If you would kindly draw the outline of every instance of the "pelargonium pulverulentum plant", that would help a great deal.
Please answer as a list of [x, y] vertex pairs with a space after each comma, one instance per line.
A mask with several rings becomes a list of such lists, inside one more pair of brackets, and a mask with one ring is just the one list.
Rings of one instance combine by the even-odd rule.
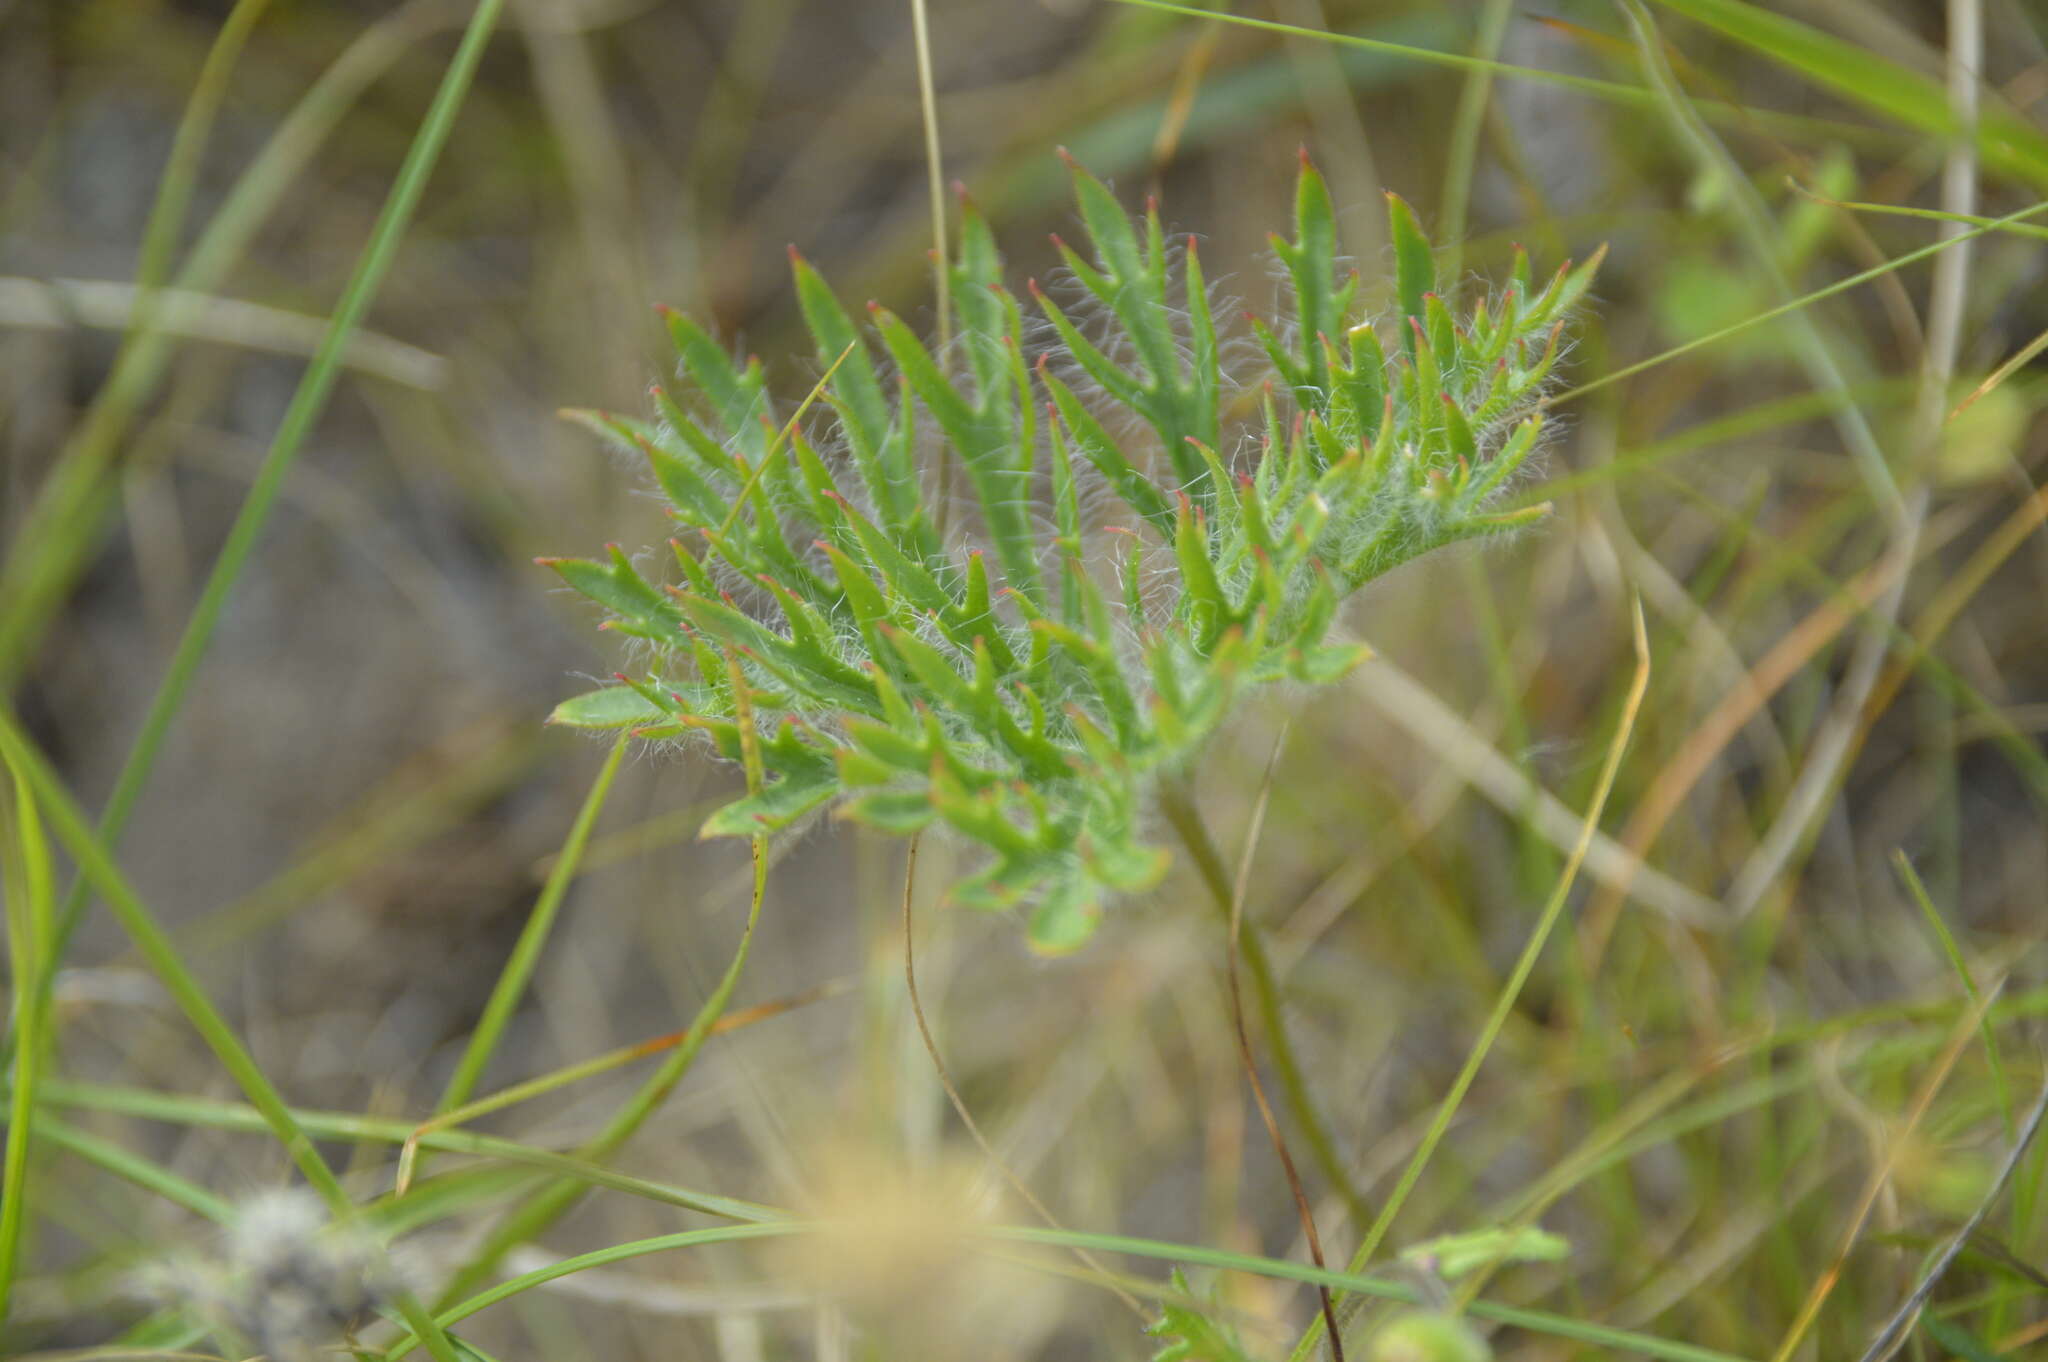
[[[958, 257], [949, 267], [956, 348], [936, 354], [903, 319], [875, 304], [863, 328], [794, 250], [795, 289], [821, 366], [825, 421], [783, 415], [755, 358], [740, 364], [698, 323], [668, 314], [689, 393], [655, 391], [656, 419], [572, 413], [648, 463], [682, 533], [672, 542], [679, 581], [655, 585], [614, 545], [607, 561], [547, 560], [566, 582], [610, 611], [609, 627], [646, 642], [644, 673], [561, 704], [554, 721], [666, 739], [699, 734], [731, 761], [758, 752], [756, 788], [711, 815], [703, 834], [749, 836], [784, 827], [824, 807], [897, 834], [941, 824], [983, 849], [985, 865], [951, 890], [953, 900], [984, 908], [1026, 907], [1034, 947], [1069, 950], [1090, 936], [1105, 900], [1156, 884], [1169, 857], [1147, 837], [1148, 801], [1161, 778], [1189, 766], [1251, 688], [1278, 683], [1328, 684], [1359, 663], [1367, 650], [1338, 637], [1339, 606], [1369, 581], [1444, 544], [1510, 532], [1543, 513], [1489, 509], [1540, 442], [1539, 399], [1557, 358], [1564, 320], [1598, 263], [1562, 269], [1539, 289], [1519, 250], [1507, 286], [1455, 310], [1412, 210], [1389, 195], [1396, 307], [1382, 320], [1360, 316], [1358, 276], [1340, 265], [1328, 189], [1304, 156], [1292, 240], [1273, 239], [1288, 281], [1288, 316], [1251, 324], [1266, 373], [1228, 375], [1194, 240], [1170, 253], [1155, 204], [1135, 226], [1102, 183], [1077, 166], [1072, 173], [1090, 256], [1058, 243], [1079, 302], [1064, 307], [1031, 285], [1039, 324], [1006, 285], [988, 224], [965, 202]], [[949, 533], [926, 467], [945, 458], [963, 473], [971, 512]], [[1098, 483], [1121, 509], [1100, 524]]]

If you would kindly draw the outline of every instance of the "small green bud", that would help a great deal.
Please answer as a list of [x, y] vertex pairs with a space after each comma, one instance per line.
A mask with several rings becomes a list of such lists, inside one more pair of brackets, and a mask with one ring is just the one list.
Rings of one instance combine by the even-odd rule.
[[1417, 1309], [1398, 1315], [1375, 1334], [1368, 1352], [1369, 1362], [1491, 1362], [1492, 1352], [1486, 1341], [1461, 1316], [1445, 1312]]

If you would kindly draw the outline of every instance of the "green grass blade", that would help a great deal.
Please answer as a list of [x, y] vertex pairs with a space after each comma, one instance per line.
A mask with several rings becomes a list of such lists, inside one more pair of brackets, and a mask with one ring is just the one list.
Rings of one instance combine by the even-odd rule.
[[[1892, 855], [1894, 867], [1936, 939], [1972, 1005], [1981, 1003], [1980, 991], [1954, 936], [1931, 899], [1920, 877], [1902, 848], [1895, 848]], [[2008, 1082], [1989, 1015], [1979, 1022], [1994, 1089], [2005, 1130], [2009, 1139], [2016, 1133], [2015, 1114]]]
[[[989, 1226], [976, 1236], [997, 1243], [1030, 1244], [1117, 1254], [1195, 1265], [1353, 1291], [1395, 1301], [1415, 1302], [1420, 1294], [1411, 1285], [1241, 1253], [1138, 1237], [1028, 1226]], [[671, 1250], [821, 1232], [826, 1226], [793, 1220], [777, 1223], [720, 1227], [647, 1238], [572, 1257], [509, 1280], [452, 1307], [437, 1317], [443, 1324], [451, 1324], [534, 1287], [585, 1270]], [[1736, 1355], [1559, 1315], [1479, 1301], [1470, 1310], [1475, 1316], [1551, 1337], [1574, 1340], [1661, 1362], [1747, 1362]], [[395, 1362], [417, 1346], [412, 1338], [401, 1338], [384, 1355], [386, 1362]]]
[[[178, 126], [145, 229], [136, 272], [136, 283], [145, 291], [154, 289], [167, 278], [175, 246], [184, 226], [198, 176], [200, 160], [228, 86], [228, 79], [252, 31], [271, 0], [237, 0], [214, 39]], [[148, 303], [138, 312], [133, 331], [149, 329]]]
[[[116, 845], [206, 652], [230, 592], [250, 560], [274, 502], [304, 442], [324, 410], [352, 335], [378, 292], [460, 108], [505, 0], [479, 0], [467, 30], [408, 152], [314, 359], [306, 370], [208, 578], [101, 817], [101, 834], [108, 847]], [[82, 877], [64, 903], [50, 960], [54, 969], [85, 910], [87, 897]]]
[[[579, 1152], [580, 1159], [592, 1163], [604, 1161], [625, 1144], [687, 1074], [730, 1000], [750, 955], [765, 896], [769, 860], [765, 836], [751, 839], [752, 883], [748, 913], [736, 951], [720, 981], [692, 1019], [683, 1038], [660, 1066]], [[582, 1183], [565, 1180], [549, 1185], [508, 1214], [443, 1292], [440, 1304], [444, 1307], [483, 1280], [510, 1250], [532, 1238], [565, 1214], [583, 1192]], [[765, 786], [765, 775], [751, 702], [736, 661], [727, 656], [750, 797], [758, 797]]]
[[[779, 1218], [782, 1213], [771, 1207], [614, 1172], [569, 1156], [531, 1147], [508, 1139], [462, 1131], [433, 1131], [419, 1138], [423, 1148], [501, 1161], [579, 1180], [662, 1204], [743, 1221]], [[47, 1104], [122, 1115], [175, 1125], [258, 1133], [268, 1129], [264, 1115], [251, 1106], [235, 1102], [105, 1084], [52, 1079], [43, 1086]], [[350, 1143], [400, 1146], [416, 1132], [413, 1122], [352, 1113], [293, 1108], [291, 1113], [302, 1129], [316, 1138]], [[391, 1219], [397, 1211], [430, 1198], [443, 1178], [425, 1182], [407, 1196], [379, 1203], [378, 1219]]]
[[[1660, 5], [1728, 36], [1815, 82], [1926, 134], [1950, 139], [1963, 132], [1940, 81], [1883, 58], [1866, 47], [1833, 36], [1794, 19], [1739, 0], [1657, 0]], [[2048, 185], [2048, 136], [2009, 110], [1995, 105], [1981, 110], [1976, 142], [1985, 167], [2022, 177], [2038, 185]]]
[[117, 1145], [43, 1113], [37, 1119], [37, 1133], [40, 1138], [219, 1225], [231, 1224], [236, 1212], [233, 1204], [203, 1187]]
[[[1444, 182], [1438, 227], [1443, 244], [1443, 270], [1445, 278], [1456, 281], [1462, 278], [1462, 253], [1481, 129], [1491, 91], [1492, 70], [1484, 68], [1470, 68], [1461, 90], [1445, 163]], [[1486, 0], [1475, 37], [1476, 56], [1485, 61], [1497, 60], [1514, 7], [1512, 0]]]
[[1952, 237], [1948, 237], [1774, 306], [1643, 360], [1611, 370], [1599, 378], [1559, 393], [1547, 400], [1545, 406], [1555, 406], [1623, 380], [1694, 351], [1742, 333], [1930, 257], [1959, 244], [2048, 211], [2048, 201], [2043, 201]]
[[1513, 64], [1404, 43], [1335, 32], [1159, 0], [1115, 0], [1123, 5], [1204, 20], [1221, 22], [1257, 30], [1355, 48], [1466, 71], [1477, 71], [1527, 79], [1622, 103], [1649, 104], [1651, 97], [1648, 91], [1625, 84]]
[[[10, 688], [30, 662], [36, 642], [84, 567], [98, 522], [117, 489], [109, 473], [123, 449], [130, 423], [155, 392], [179, 339], [159, 317], [157, 326], [138, 325], [73, 435], [64, 446], [0, 567], [0, 594], [10, 605], [0, 616], [0, 692]], [[407, 9], [369, 29], [316, 81], [232, 187], [170, 286], [178, 293], [198, 297], [216, 290], [340, 121], [368, 87], [443, 22], [426, 9]]]
[[[107, 903], [164, 987], [259, 1112], [275, 1137], [339, 1220], [352, 1221], [356, 1214], [353, 1202], [275, 1088], [181, 959], [170, 940], [134, 892], [40, 753], [29, 743], [11, 712], [0, 708], [0, 756], [48, 818], [87, 881]], [[408, 1293], [400, 1297], [400, 1307], [422, 1332], [437, 1362], [456, 1362], [452, 1348]], [[32, 1053], [27, 1045], [17, 1045], [17, 1055]]]
[[616, 741], [577, 816], [528, 919], [487, 1002], [482, 1015], [434, 1111], [439, 1115], [468, 1101], [489, 1062], [534, 971], [568, 887], [573, 880], [592, 829], [605, 802], [631, 739], [622, 737]]
[[51, 973], [43, 956], [50, 946], [55, 915], [54, 874], [48, 843], [32, 792], [22, 772], [11, 765], [12, 800], [3, 807], [10, 816], [0, 828], [0, 895], [4, 900], [16, 1037], [4, 1162], [0, 1162], [0, 1320], [5, 1320], [27, 1233], [28, 1165], [47, 1041], [47, 988]]
[[[1421, 1295], [1414, 1286], [1350, 1272], [1318, 1269], [1310, 1265], [1205, 1247], [1120, 1235], [1050, 1229], [1031, 1226], [1001, 1226], [982, 1230], [983, 1236], [1001, 1242], [1030, 1243], [1144, 1257], [1329, 1287], [1388, 1300], [1417, 1302]], [[1473, 1316], [1552, 1337], [1570, 1339], [1661, 1362], [1749, 1362], [1737, 1355], [1552, 1313], [1478, 1301], [1469, 1308]]]
[[[1353, 1256], [1350, 1270], [1355, 1273], [1370, 1263], [1451, 1122], [1527, 982], [1564, 907], [1611, 792], [1648, 683], [1651, 662], [1640, 602], [1634, 608], [1635, 672], [1576, 843], [1513, 970], [1469, 1054], [1395, 1188]], [[1305, 1357], [1317, 1341], [1319, 1320], [1308, 1329], [1293, 1354], [1295, 1362]]]
[[[787, 1221], [714, 1227], [631, 1241], [561, 1260], [546, 1267], [510, 1279], [440, 1312], [436, 1319], [445, 1327], [469, 1317], [490, 1306], [574, 1273], [663, 1251], [775, 1237], [787, 1237], [815, 1231], [819, 1227], [802, 1222]], [[396, 1362], [419, 1345], [417, 1337], [409, 1334], [395, 1341], [383, 1355], [386, 1362]]]

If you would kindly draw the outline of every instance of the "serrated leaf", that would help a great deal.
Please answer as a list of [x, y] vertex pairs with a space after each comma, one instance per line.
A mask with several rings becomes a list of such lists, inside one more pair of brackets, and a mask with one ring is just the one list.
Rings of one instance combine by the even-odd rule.
[[788, 776], [770, 783], [760, 794], [738, 800], [714, 812], [700, 828], [700, 837], [752, 837], [787, 826], [832, 798], [840, 790], [835, 773], [827, 767], [806, 777]]
[[1087, 943], [1099, 926], [1102, 908], [1085, 882], [1077, 877], [1058, 882], [1031, 912], [1027, 936], [1031, 949], [1042, 955], [1055, 956], [1069, 954]]
[[617, 729], [656, 722], [668, 718], [668, 711], [652, 703], [632, 687], [621, 685], [599, 689], [560, 702], [549, 715], [548, 724], [568, 727], [594, 729]]
[[[1396, 258], [1396, 293], [1402, 316], [1409, 318], [1421, 318], [1425, 309], [1424, 297], [1436, 288], [1435, 264], [1432, 247], [1412, 209], [1400, 196], [1390, 193], [1387, 197], [1389, 207], [1390, 231]], [[1408, 331], [1403, 328], [1404, 341], [1410, 338]]]
[[1402, 1261], [1424, 1269], [1449, 1282], [1480, 1268], [1515, 1263], [1563, 1261], [1571, 1252], [1568, 1240], [1532, 1225], [1465, 1232], [1437, 1237], [1402, 1249], [1399, 1256]]

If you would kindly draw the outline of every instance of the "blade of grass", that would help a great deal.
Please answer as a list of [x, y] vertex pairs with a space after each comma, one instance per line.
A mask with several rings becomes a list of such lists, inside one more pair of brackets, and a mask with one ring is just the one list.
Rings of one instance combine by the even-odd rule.
[[734, 496], [729, 510], [717, 533], [719, 538], [729, 535], [761, 479], [793, 437], [802, 419], [819, 397], [823, 395], [836, 371], [854, 352], [860, 343], [857, 338], [845, 346], [822, 374], [796, 408], [790, 418], [776, 434], [750, 474]]
[[1983, 227], [2031, 239], [2048, 240], [2048, 228], [2009, 222], [1972, 213], [1962, 213], [1941, 209], [1832, 198], [1788, 177], [1787, 186], [1810, 200], [1845, 211], [1912, 218], [1973, 227]]
[[[903, 969], [906, 993], [917, 1029], [938, 1080], [953, 1109], [991, 1166], [995, 1168], [1018, 1196], [1048, 1227], [1062, 1228], [1056, 1216], [994, 1147], [967, 1105], [945, 1063], [928, 1020], [916, 980], [913, 914], [918, 838], [914, 835], [907, 846], [901, 904], [901, 921], [904, 944]], [[1144, 1324], [1148, 1321], [1137, 1301], [1095, 1257], [1084, 1250], [1077, 1252], [1084, 1278], [1097, 1281], [1113, 1292]]]
[[[788, 1237], [816, 1231], [819, 1227], [806, 1222], [780, 1221], [776, 1222], [721, 1226], [636, 1240], [556, 1261], [541, 1269], [516, 1276], [437, 1312], [437, 1322], [444, 1328], [541, 1285], [583, 1271], [659, 1252], [768, 1238]], [[396, 1362], [420, 1345], [417, 1335], [409, 1333], [397, 1339], [383, 1354], [384, 1362]]]
[[[656, 1054], [673, 1050], [690, 1036], [686, 1028], [618, 1048], [556, 1070], [445, 1111], [415, 1127], [402, 1146], [394, 1186], [394, 1196], [405, 1197], [414, 1178], [417, 1152], [430, 1134], [452, 1128]], [[837, 979], [797, 995], [767, 1002], [720, 1016], [710, 1028], [710, 1036], [722, 1035], [847, 991], [851, 984]]]
[[1748, 317], [1634, 363], [1610, 371], [1600, 377], [1547, 398], [1545, 406], [1555, 406], [1570, 401], [1776, 319], [1930, 257], [1936, 256], [1962, 243], [2048, 211], [2048, 199], [1963, 233], [1929, 244]]
[[[440, 1131], [421, 1137], [422, 1146], [449, 1153], [469, 1155], [532, 1168], [668, 1205], [737, 1220], [754, 1221], [781, 1216], [774, 1208], [615, 1172], [560, 1153], [535, 1148], [507, 1139], [459, 1131]], [[253, 1107], [233, 1102], [96, 1083], [51, 1079], [44, 1085], [45, 1100], [51, 1104], [128, 1116], [177, 1125], [260, 1133], [268, 1129], [265, 1117]], [[363, 1144], [402, 1145], [414, 1132], [413, 1122], [352, 1113], [296, 1108], [291, 1112], [301, 1128], [317, 1138]], [[386, 1198], [373, 1209], [387, 1216], [433, 1198], [439, 1184], [464, 1174], [452, 1174], [420, 1183], [405, 1198]]]
[[233, 1204], [203, 1187], [117, 1145], [46, 1114], [38, 1114], [36, 1130], [40, 1138], [221, 1226], [231, 1223], [236, 1213]]
[[[1313, 1212], [1286, 1141], [1259, 1076], [1246, 1025], [1241, 982], [1241, 949], [1244, 909], [1259, 842], [1271, 796], [1274, 775], [1289, 726], [1283, 721], [1270, 753], [1253, 804], [1232, 889], [1226, 938], [1226, 975], [1233, 1031], [1240, 1063], [1274, 1152], [1280, 1161], [1312, 1262], [1320, 1269], [1327, 1266]], [[1318, 1302], [1332, 1362], [1344, 1362], [1345, 1354], [1341, 1332], [1337, 1327], [1332, 1295], [1327, 1286], [1317, 1286]]]
[[[534, 972], [570, 883], [574, 878], [595, 821], [603, 807], [631, 739], [623, 734], [614, 744], [577, 815], [541, 891], [434, 1111], [436, 1116], [446, 1115], [467, 1103], [497, 1047]], [[397, 1174], [397, 1191], [402, 1196], [413, 1176], [417, 1140], [406, 1143]]]
[[[125, 450], [128, 426], [154, 393], [175, 348], [181, 305], [159, 307], [154, 325], [137, 329], [56, 460], [0, 567], [0, 597], [10, 604], [0, 616], [0, 693], [10, 689], [30, 662], [37, 639], [83, 569], [102, 513], [116, 493], [109, 471]], [[430, 0], [416, 2], [365, 31], [315, 82], [235, 183], [162, 298], [203, 297], [214, 292], [341, 119], [371, 84], [443, 23], [441, 5]]]
[[1939, 81], [1879, 56], [1867, 48], [1832, 36], [1765, 7], [1736, 0], [1658, 0], [1658, 4], [1726, 35], [1815, 82], [1920, 131], [1945, 140], [1961, 137], [1973, 142], [1987, 167], [2048, 187], [2048, 135], [2007, 108], [1986, 109], [1980, 119], [1960, 115]]
[[[737, 948], [723, 976], [693, 1018], [683, 1038], [660, 1067], [609, 1120], [598, 1135], [577, 1152], [580, 1160], [594, 1164], [609, 1158], [642, 1126], [690, 1069], [730, 1000], [749, 957], [765, 896], [769, 859], [766, 836], [751, 837], [752, 887], [747, 916]], [[445, 1288], [439, 1303], [443, 1308], [486, 1278], [509, 1251], [545, 1230], [569, 1210], [582, 1193], [582, 1183], [563, 1180], [543, 1188], [507, 1214]], [[751, 696], [736, 659], [728, 655], [727, 666], [750, 796], [759, 794], [766, 782]]]
[[942, 356], [950, 351], [952, 328], [949, 273], [947, 265], [949, 241], [945, 201], [945, 184], [933, 71], [927, 0], [910, 0], [921, 120], [925, 151], [932, 245], [933, 280], [936, 300], [938, 349]]
[[[1393, 1301], [1419, 1303], [1423, 1294], [1414, 1286], [1350, 1272], [1319, 1270], [1310, 1265], [1257, 1257], [1221, 1250], [1111, 1234], [1064, 1235], [1031, 1227], [1000, 1227], [983, 1231], [988, 1237], [1006, 1242], [1030, 1242], [1064, 1246], [1075, 1241], [1096, 1250], [1211, 1267], [1312, 1284]], [[1612, 1327], [1579, 1318], [1476, 1300], [1469, 1311], [1473, 1316], [1550, 1337], [1573, 1340], [1664, 1362], [1747, 1362], [1738, 1355]]]
[[1874, 1168], [1844, 1230], [1831, 1263], [1814, 1282], [1792, 1324], [1772, 1356], [1772, 1362], [1789, 1362], [1839, 1281], [1842, 1270], [1888, 1180], [1901, 1152], [1905, 1149], [1972, 1034], [1979, 1029], [1997, 992], [1993, 990], [1956, 1023], [1946, 1046], [1920, 1087], [1904, 1123], [1890, 1140], [1883, 1157]]
[[[173, 319], [191, 311], [214, 280], [172, 291], [163, 288], [198, 178], [199, 164], [238, 58], [269, 0], [237, 0], [211, 45], [181, 118], [147, 219], [137, 265], [135, 303], [109, 378], [74, 435], [65, 445], [0, 570], [0, 592], [14, 603], [6, 619], [0, 619], [0, 692], [5, 692], [27, 664], [33, 642], [77, 572], [98, 518], [85, 510], [105, 504], [112, 494], [105, 473], [119, 449], [127, 422], [141, 405], [174, 335], [183, 325]], [[224, 209], [209, 236], [230, 218]]]
[[[126, 333], [149, 324], [182, 338], [307, 358], [315, 352], [325, 329], [326, 318], [224, 296], [160, 289], [151, 294], [128, 282], [95, 279], [0, 277], [0, 327], [60, 330], [81, 327]], [[449, 366], [440, 356], [366, 329], [355, 336], [343, 361], [352, 370], [424, 391], [438, 391], [446, 386]]]
[[[351, 1199], [278, 1092], [181, 959], [173, 944], [134, 892], [46, 761], [27, 739], [11, 712], [0, 706], [0, 756], [13, 772], [17, 785], [26, 786], [87, 881], [108, 904], [167, 991], [258, 1111], [274, 1135], [339, 1222], [352, 1223], [358, 1213]], [[409, 1292], [400, 1294], [397, 1303], [409, 1322], [420, 1329], [437, 1362], [458, 1362], [454, 1350]], [[30, 1053], [27, 1046], [17, 1046], [17, 1055]]]
[[[478, 0], [465, 33], [416, 134], [339, 302], [320, 349], [304, 373], [183, 632], [100, 820], [100, 835], [109, 849], [116, 845], [207, 650], [229, 594], [249, 562], [273, 504], [305, 440], [323, 412], [351, 338], [378, 291], [449, 134], [505, 0]], [[49, 966], [56, 968], [89, 900], [82, 876], [64, 902]]]
[[[1930, 898], [1923, 883], [1903, 849], [1895, 847], [1891, 857], [1897, 873], [1926, 921], [1973, 1005], [1981, 1004], [1981, 994], [1953, 934]], [[2008, 1082], [1994, 1033], [1987, 1015], [1981, 1025], [1981, 1033], [1998, 1105], [2008, 1139], [2016, 1138], [2015, 1116]]]
[[[1349, 1272], [1359, 1273], [1370, 1263], [1437, 1148], [1527, 982], [1563, 910], [1599, 824], [1648, 685], [1651, 661], [1640, 601], [1632, 604], [1635, 669], [1577, 840], [1513, 970], [1469, 1054], [1387, 1202], [1352, 1257]], [[1291, 1356], [1299, 1362], [1314, 1348], [1319, 1322], [1310, 1326]]]
[[4, 1158], [0, 1166], [0, 1320], [6, 1319], [27, 1233], [28, 1170], [31, 1143], [39, 1123], [36, 1110], [46, 1045], [48, 971], [43, 953], [51, 946], [55, 917], [54, 874], [48, 841], [37, 812], [37, 802], [22, 772], [11, 765], [12, 798], [0, 806], [8, 816], [0, 826], [0, 897], [4, 899], [16, 1041]]
[[[951, 365], [953, 316], [950, 292], [949, 243], [945, 202], [945, 186], [926, 0], [910, 0], [921, 120], [927, 171], [927, 187], [932, 237], [931, 260], [935, 297], [937, 347], [942, 374]], [[934, 528], [943, 543], [951, 514], [954, 459], [943, 458], [938, 461], [937, 509]]]
[[[1117, 1234], [1058, 1230], [1035, 1226], [990, 1226], [977, 1231], [977, 1236], [996, 1243], [1027, 1244], [1110, 1253], [1213, 1268], [1373, 1295], [1386, 1300], [1416, 1302], [1420, 1293], [1408, 1284], [1225, 1250]], [[670, 1250], [820, 1232], [824, 1225], [790, 1220], [776, 1223], [724, 1227], [647, 1238], [564, 1259], [498, 1285], [443, 1312], [438, 1318], [450, 1324], [545, 1282], [585, 1270]], [[1737, 1355], [1551, 1313], [1480, 1301], [1472, 1306], [1474, 1316], [1559, 1339], [1568, 1339], [1664, 1362], [1748, 1362]], [[386, 1362], [395, 1362], [416, 1344], [403, 1338], [384, 1354]]]
[[[1364, 1222], [1365, 1204], [1352, 1182], [1325, 1120], [1314, 1104], [1281, 1007], [1279, 982], [1262, 933], [1241, 924], [1240, 947], [1251, 976], [1261, 1024], [1292, 1121], [1307, 1142], [1318, 1171], [1334, 1194], [1340, 1197], [1353, 1221]], [[1234, 897], [1230, 875], [1186, 784], [1170, 782], [1160, 794], [1160, 809], [1189, 852], [1190, 859], [1213, 904], [1228, 922]]]
[[535, 968], [595, 823], [603, 807], [631, 739], [623, 735], [614, 744], [577, 815], [544, 886], [499, 977], [465, 1049], [436, 1106], [437, 1116], [468, 1101], [497, 1047]]
[[[1837, 696], [1809, 743], [1797, 776], [1758, 845], [1738, 871], [1726, 894], [1727, 909], [1738, 919], [1750, 916], [1809, 839], [1814, 823], [1846, 769], [1862, 707], [1877, 682], [1907, 580], [1903, 571], [1870, 607], [1870, 616], [1856, 642]], [[1814, 386], [1841, 399], [1832, 419], [1844, 445], [1854, 457], [1867, 494], [1885, 515], [1888, 532], [1887, 557], [1908, 568], [1913, 557], [1927, 503], [1925, 488], [1903, 493], [1864, 413], [1851, 397], [1840, 365], [1813, 321], [1799, 313], [1793, 319], [1792, 340]], [[1716, 173], [1727, 186], [1752, 259], [1781, 297], [1793, 292], [1779, 264], [1769, 217], [1726, 149], [1712, 137], [1676, 84], [1648, 12], [1641, 0], [1625, 0], [1644, 72], [1659, 93], [1666, 116], [1701, 168]], [[1945, 255], [1938, 269], [1924, 368], [1931, 389], [1943, 389], [1954, 364], [1964, 256]], [[1916, 422], [1916, 446], [1938, 434], [1939, 407], [1922, 398], [1923, 419]], [[1949, 242], [1964, 243], [1967, 234], [1954, 234]]]
[[1952, 421], [1970, 406], [1994, 389], [2000, 386], [2014, 374], [2024, 368], [2048, 348], [2048, 330], [2044, 330], [2002, 364], [1949, 412], [1945, 420]]
[[[188, 214], [202, 155], [228, 87], [228, 78], [270, 0], [237, 0], [214, 39], [182, 114], [146, 225], [136, 270], [136, 282], [146, 295], [165, 280]], [[148, 320], [138, 317], [136, 331], [147, 330]]]
[[[1445, 165], [1438, 237], [1444, 242], [1441, 259], [1442, 277], [1454, 281], [1462, 279], [1462, 254], [1468, 226], [1468, 210], [1480, 134], [1491, 89], [1493, 70], [1485, 67], [1468, 68], [1453, 123]], [[1513, 0], [1488, 0], [1481, 13], [1475, 42], [1476, 56], [1485, 61], [1497, 60], [1514, 7]]]

